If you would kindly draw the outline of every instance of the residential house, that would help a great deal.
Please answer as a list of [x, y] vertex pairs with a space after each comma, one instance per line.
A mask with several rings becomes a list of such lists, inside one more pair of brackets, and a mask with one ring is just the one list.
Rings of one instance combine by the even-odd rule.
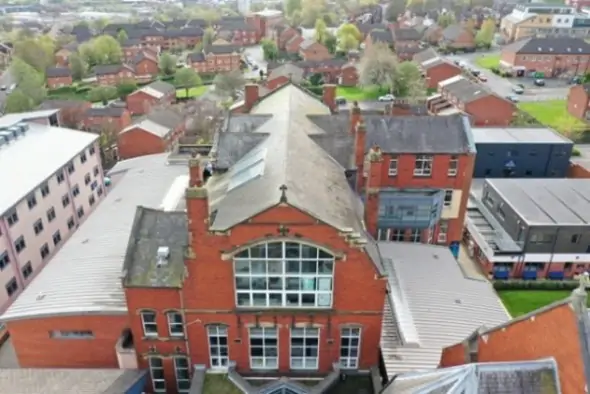
[[376, 24], [368, 23], [357, 23], [355, 24], [361, 34], [361, 42], [365, 42], [364, 41], [370, 33], [371, 31], [376, 30], [380, 30], [385, 31], [390, 30], [390, 29], [389, 25], [382, 23], [374, 23]]
[[482, 85], [461, 75], [456, 76], [438, 83], [438, 93], [428, 98], [428, 108], [431, 114], [444, 115], [453, 114], [461, 112], [469, 115], [474, 126], [510, 126], [516, 110], [514, 104], [506, 99], [497, 95]]
[[151, 80], [158, 75], [159, 69], [158, 57], [154, 55], [148, 51], [140, 51], [132, 60], [132, 66], [134, 70], [136, 80], [143, 82]]
[[393, 29], [393, 34], [394, 50], [397, 56], [401, 60], [412, 60], [413, 55], [423, 50], [421, 47], [422, 34], [418, 32], [415, 28], [409, 27], [399, 28]]
[[51, 67], [46, 69], [45, 76], [46, 74], [46, 84], [49, 89], [54, 89], [66, 86], [70, 86], [73, 82], [71, 70], [68, 68], [60, 67], [62, 68], [55, 67]]
[[274, 34], [275, 42], [279, 50], [284, 51], [286, 47], [287, 42], [294, 37], [301, 35], [299, 31], [291, 26], [286, 26], [280, 25], [276, 26]]
[[93, 70], [94, 74], [96, 77], [98, 84], [103, 85], [116, 85], [126, 80], [135, 79], [136, 74], [132, 66], [125, 64], [120, 64], [116, 65], [103, 65], [95, 66]]
[[146, 115], [138, 119], [119, 132], [117, 142], [118, 156], [123, 160], [141, 156], [165, 152], [171, 150], [176, 144], [179, 138], [183, 136], [185, 131], [185, 118], [172, 109], [168, 108], [158, 108], [152, 110]]
[[205, 73], [227, 72], [232, 71], [239, 70], [241, 66], [241, 57], [243, 48], [235, 45], [212, 45], [204, 49], [202, 53], [193, 53], [188, 56], [187, 61], [190, 66], [198, 72]]
[[333, 56], [324, 45], [312, 39], [308, 39], [303, 41], [300, 45], [299, 54], [303, 60], [320, 61], [331, 59]]
[[[4, 188], [0, 200], [0, 281], [6, 289], [0, 293], [0, 310], [4, 311], [22, 292], [75, 231], [85, 218], [94, 209], [105, 193], [97, 136], [87, 133], [60, 127], [58, 110], [47, 110], [6, 115], [0, 118], [0, 180], [11, 187]], [[19, 168], [20, 172], [12, 169]]]
[[125, 62], [131, 62], [138, 54], [144, 50], [141, 40], [142, 39], [137, 38], [133, 39], [128, 39], [124, 41], [121, 45]]
[[434, 23], [431, 25], [424, 31], [423, 36], [423, 40], [429, 44], [434, 45], [438, 45], [438, 44], [442, 37], [442, 34], [443, 28], [436, 23]]
[[590, 121], [590, 84], [587, 83], [582, 85], [573, 85], [569, 90], [567, 98], [567, 106], [568, 112], [578, 118], [586, 121]]
[[[517, 179], [498, 178], [486, 179], [482, 185], [472, 191], [467, 216], [465, 237], [469, 252], [480, 265], [482, 269], [490, 278], [505, 279], [516, 278], [528, 280], [543, 278], [560, 280], [573, 277], [588, 270], [590, 266], [590, 253], [588, 253], [588, 233], [589, 219], [587, 215], [590, 203], [583, 197], [590, 186], [590, 179], [551, 178], [539, 179], [521, 178]], [[551, 156], [559, 158], [568, 154], [572, 147], [564, 144], [562, 150], [555, 149]]]
[[273, 90], [290, 82], [294, 83], [299, 84], [305, 79], [305, 69], [299, 67], [295, 64], [290, 63], [286, 63], [279, 66], [269, 71], [265, 81], [264, 86], [268, 89]]
[[216, 46], [219, 45], [231, 45], [231, 43], [223, 38], [219, 37], [220, 38], [216, 38], [212, 43], [212, 45]]
[[454, 24], [444, 28], [441, 32], [441, 36], [438, 43], [440, 47], [452, 52], [459, 51], [471, 52], [475, 50], [476, 46], [474, 33], [466, 27], [460, 24]]
[[163, 39], [162, 50], [167, 50], [193, 48], [201, 42], [204, 34], [203, 28], [199, 27], [183, 27], [185, 28], [173, 29], [168, 29], [162, 32]]
[[302, 36], [298, 35], [296, 35], [292, 37], [285, 43], [285, 47], [284, 49], [287, 53], [292, 54], [299, 54], [301, 45], [305, 40]]
[[590, 16], [586, 13], [578, 12], [575, 7], [563, 5], [544, 4], [519, 4], [515, 6], [511, 13], [502, 18], [500, 26], [500, 32], [504, 40], [508, 42], [516, 41], [530, 37], [564, 37], [587, 38], [590, 34]]
[[543, 73], [545, 77], [571, 76], [582, 75], [590, 71], [590, 44], [581, 38], [565, 37], [554, 37], [552, 38], [529, 38], [521, 40], [506, 46], [502, 49], [500, 67], [507, 68], [513, 70], [523, 70], [526, 72], [536, 72]]
[[69, 67], [69, 60], [70, 56], [78, 50], [79, 43], [74, 42], [65, 45], [58, 50], [55, 54], [55, 60], [58, 67]]
[[[340, 58], [334, 58], [323, 61], [301, 61], [290, 63], [293, 65], [304, 70], [304, 76], [307, 77], [313, 74], [322, 74], [324, 83], [334, 83], [346, 86], [356, 86], [358, 82], [358, 77], [357, 63]], [[281, 67], [282, 63], [269, 63], [267, 66], [267, 72], [270, 73], [276, 68]]]
[[422, 72], [424, 77], [426, 80], [426, 85], [428, 89], [436, 89], [440, 82], [461, 74], [463, 72], [461, 68], [455, 64], [442, 57], [432, 48], [429, 48], [414, 55], [413, 60], [417, 64]]
[[75, 37], [75, 41], [79, 44], [80, 43], [86, 42], [92, 39], [94, 36], [93, 32], [90, 29], [88, 25], [83, 24], [79, 24], [72, 27], [70, 34]]
[[82, 121], [84, 129], [92, 131], [101, 132], [105, 131], [117, 133], [131, 124], [131, 113], [125, 108], [113, 106], [108, 107], [94, 107], [87, 110], [83, 122]]
[[253, 45], [260, 41], [260, 35], [256, 27], [246, 22], [242, 16], [238, 19], [233, 19], [223, 18], [219, 21], [216, 22], [217, 32], [227, 32], [231, 33], [231, 38], [230, 42], [234, 45], [240, 46]]
[[393, 35], [390, 29], [385, 30], [375, 29], [369, 33], [365, 39], [364, 44], [365, 44], [365, 48], [369, 48], [373, 45], [377, 43], [384, 43], [388, 45], [393, 50], [395, 42], [394, 44]]
[[[587, 275], [580, 275], [580, 287], [575, 289], [570, 296], [529, 313], [519, 316], [504, 324], [482, 327], [455, 344], [444, 349], [440, 361], [441, 367], [449, 367], [479, 362], [529, 362], [542, 358], [552, 358], [557, 365], [559, 373], [558, 385], [548, 385], [555, 375], [547, 372], [534, 379], [524, 386], [537, 392], [560, 392], [564, 394], [584, 393], [590, 385], [590, 375], [586, 366], [590, 364], [590, 353], [587, 346], [587, 339], [590, 328], [589, 313], [587, 306]], [[537, 335], [530, 335], [531, 332], [540, 333]], [[541, 390], [534, 390], [536, 385]]]
[[155, 81], [140, 88], [126, 97], [127, 110], [128, 109], [132, 115], [142, 115], [150, 112], [151, 108], [158, 106], [175, 102], [176, 98], [176, 90], [175, 86], [163, 81]]
[[60, 122], [63, 126], [74, 129], [80, 129], [87, 110], [93, 105], [88, 101], [76, 100], [51, 99], [47, 99], [39, 106], [38, 110], [59, 110]]

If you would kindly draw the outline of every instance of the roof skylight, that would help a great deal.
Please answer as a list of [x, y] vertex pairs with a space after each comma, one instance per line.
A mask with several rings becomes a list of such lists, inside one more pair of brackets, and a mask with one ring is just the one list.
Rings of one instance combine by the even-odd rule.
[[261, 149], [255, 149], [249, 153], [237, 163], [236, 163], [231, 172], [228, 188], [228, 192], [243, 185], [246, 183], [263, 175], [265, 166], [265, 159], [267, 151], [265, 147]]

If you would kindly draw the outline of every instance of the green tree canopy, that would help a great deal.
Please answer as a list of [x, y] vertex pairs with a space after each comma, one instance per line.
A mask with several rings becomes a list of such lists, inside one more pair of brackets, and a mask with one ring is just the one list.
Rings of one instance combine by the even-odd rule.
[[425, 99], [427, 91], [424, 78], [422, 78], [422, 74], [417, 64], [409, 61], [406, 61], [398, 64], [395, 75], [394, 84], [392, 92], [395, 96], [421, 99]]
[[326, 38], [327, 32], [327, 27], [326, 22], [322, 19], [317, 19], [315, 23], [315, 40], [320, 43], [324, 43]]
[[215, 86], [216, 93], [217, 92], [224, 94], [234, 99], [237, 97], [237, 92], [243, 88], [245, 84], [245, 81], [243, 75], [240, 71], [232, 71], [232, 72], [221, 74], [217, 74], [214, 79], [213, 83]]
[[441, 28], [445, 28], [455, 23], [456, 23], [455, 15], [453, 13], [447, 12], [448, 13], [440, 14], [438, 18], [437, 23]]
[[177, 61], [175, 57], [169, 53], [165, 52], [160, 56], [159, 61], [159, 68], [162, 73], [166, 75], [172, 75], [175, 73], [176, 69], [176, 65]]
[[371, 46], [364, 52], [359, 65], [359, 81], [361, 85], [366, 87], [375, 85], [389, 89], [393, 89], [397, 72], [398, 60], [387, 44], [378, 42]]
[[34, 108], [34, 104], [31, 98], [24, 93], [21, 89], [17, 89], [8, 95], [6, 99], [4, 111], [7, 113], [13, 113], [29, 111]]
[[265, 60], [269, 61], [273, 61], [277, 59], [278, 57], [278, 49], [276, 44], [274, 40], [268, 39], [262, 39], [261, 41], [261, 45], [263, 52]]
[[110, 86], [97, 86], [90, 90], [88, 94], [89, 100], [93, 102], [100, 102], [106, 106], [109, 100], [115, 100], [118, 96], [117, 88]]
[[482, 24], [480, 29], [477, 33], [475, 37], [475, 41], [477, 45], [483, 46], [487, 46], [491, 45], [494, 38], [496, 27], [495, 21], [492, 18], [484, 20]]
[[81, 44], [78, 51], [82, 58], [89, 66], [113, 64], [118, 64], [122, 62], [123, 52], [120, 43], [114, 38], [108, 35], [102, 35], [88, 42]]
[[88, 66], [82, 57], [77, 53], [72, 53], [69, 58], [69, 64], [72, 74], [73, 80], [81, 80], [87, 74]]
[[121, 99], [125, 99], [128, 95], [134, 92], [137, 88], [137, 84], [135, 80], [133, 79], [127, 79], [122, 81], [116, 86], [117, 94]]
[[48, 36], [44, 35], [36, 38], [25, 38], [14, 43], [14, 55], [19, 58], [39, 72], [44, 73], [46, 69], [54, 64], [55, 42]]
[[122, 29], [118, 32], [117, 37], [117, 41], [121, 44], [128, 40], [128, 36], [125, 30]]
[[199, 75], [194, 69], [190, 68], [182, 68], [176, 71], [174, 81], [176, 86], [179, 87], [184, 88], [186, 92], [186, 97], [189, 97], [189, 89], [202, 85], [202, 81]]

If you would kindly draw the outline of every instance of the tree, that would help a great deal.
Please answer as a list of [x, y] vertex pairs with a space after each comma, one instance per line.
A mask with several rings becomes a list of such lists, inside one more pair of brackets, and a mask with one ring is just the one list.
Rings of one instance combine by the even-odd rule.
[[322, 19], [317, 19], [315, 23], [315, 40], [318, 42], [323, 44], [326, 38], [327, 33], [327, 27], [325, 21]]
[[14, 55], [19, 58], [39, 72], [45, 72], [46, 68], [54, 64], [54, 59], [55, 43], [47, 36], [41, 36], [38, 38], [27, 38], [15, 42], [14, 47]]
[[200, 99], [198, 100], [191, 100], [180, 106], [177, 104], [175, 106], [181, 114], [188, 114], [186, 127], [185, 136], [190, 137], [195, 137], [195, 143], [209, 143], [213, 140], [215, 132], [222, 124], [224, 120], [224, 113], [223, 109], [219, 107], [214, 100]]
[[303, 0], [302, 3], [301, 13], [302, 19], [302, 25], [308, 27], [312, 27], [317, 20], [322, 17], [326, 10], [326, 4], [324, 0]]
[[101, 34], [105, 27], [109, 24], [109, 20], [105, 18], [99, 18], [97, 19], [92, 21], [90, 25], [90, 26], [94, 31]]
[[105, 107], [108, 103], [108, 101], [117, 98], [118, 93], [117, 92], [117, 88], [110, 86], [97, 86], [89, 91], [88, 96], [89, 100], [93, 102], [101, 102]]
[[203, 48], [205, 48], [211, 45], [214, 40], [215, 36], [215, 31], [210, 27], [208, 27], [204, 32], [202, 43], [203, 44]]
[[494, 38], [495, 32], [496, 27], [494, 19], [489, 18], [484, 21], [483, 22], [480, 29], [475, 37], [475, 41], [478, 46], [485, 46], [489, 47], [491, 45]]
[[237, 97], [237, 92], [243, 88], [245, 84], [245, 81], [242, 73], [238, 71], [233, 71], [228, 73], [222, 74], [217, 74], [214, 79], [213, 83], [215, 87], [216, 92], [224, 94], [234, 99]]
[[117, 94], [121, 99], [125, 99], [126, 97], [137, 89], [137, 84], [135, 80], [131, 79], [127, 79], [122, 81], [116, 86]]
[[447, 13], [440, 14], [438, 18], [437, 23], [443, 29], [455, 23], [456, 22], [454, 14], [449, 12], [445, 12]]
[[100, 125], [99, 134], [100, 136], [99, 141], [101, 160], [104, 168], [111, 168], [116, 162], [116, 146], [118, 135], [119, 130], [115, 123], [109, 123], [105, 122]]
[[385, 10], [385, 16], [384, 14], [385, 19], [391, 22], [396, 22], [399, 16], [404, 14], [405, 10], [405, 3], [401, 0], [390, 0]]
[[175, 57], [169, 53], [165, 52], [160, 56], [159, 61], [159, 68], [161, 72], [165, 75], [173, 75], [176, 69], [176, 64], [177, 62]]
[[45, 82], [43, 74], [37, 73], [30, 76], [29, 78], [22, 80], [18, 86], [21, 91], [30, 98], [34, 106], [39, 105], [45, 98], [47, 94], [47, 91], [45, 87]]
[[88, 69], [88, 66], [82, 57], [77, 53], [72, 53], [69, 58], [69, 64], [72, 74], [73, 80], [81, 80], [85, 76]]
[[185, 89], [186, 93], [186, 97], [189, 97], [189, 89], [202, 85], [201, 79], [197, 72], [191, 68], [183, 68], [176, 71], [175, 76], [175, 84], [177, 87], [181, 87]]
[[323, 43], [331, 54], [335, 54], [337, 50], [338, 43], [338, 39], [332, 34], [328, 32], [325, 39], [324, 43]]
[[102, 35], [80, 45], [78, 51], [83, 60], [90, 66], [113, 64], [121, 63], [123, 54], [120, 43], [114, 38], [107, 35]]
[[35, 78], [38, 73], [38, 71], [26, 62], [20, 58], [17, 57], [13, 59], [10, 68], [10, 72], [16, 83], [19, 84], [26, 79]]
[[354, 36], [350, 35], [345, 35], [340, 38], [340, 39], [338, 43], [338, 46], [341, 51], [348, 53], [349, 51], [358, 49], [359, 45], [359, 42]]
[[420, 70], [417, 64], [408, 60], [397, 65], [392, 92], [395, 96], [401, 97], [405, 97], [422, 99], [426, 97], [427, 90], [424, 79]]
[[313, 86], [321, 86], [323, 83], [323, 75], [320, 73], [313, 73], [309, 78], [309, 83]]
[[286, 0], [285, 5], [285, 13], [287, 17], [291, 17], [297, 11], [301, 11], [302, 7], [302, 1], [300, 0]]
[[21, 89], [17, 89], [8, 95], [6, 99], [4, 111], [7, 113], [13, 113], [29, 111], [33, 109], [34, 105], [30, 97], [28, 97]]
[[117, 41], [121, 44], [128, 40], [128, 36], [125, 30], [122, 29], [118, 31], [117, 37]]
[[276, 60], [278, 57], [278, 49], [276, 44], [274, 40], [268, 39], [261, 39], [261, 44], [265, 60], [270, 61]]
[[357, 26], [351, 23], [346, 23], [341, 26], [338, 30], [337, 34], [338, 38], [349, 35], [360, 41], [362, 39], [362, 35]]
[[359, 65], [359, 81], [362, 86], [372, 86], [376, 85], [390, 89], [394, 87], [396, 73], [398, 63], [397, 58], [386, 43], [376, 43], [365, 51]]

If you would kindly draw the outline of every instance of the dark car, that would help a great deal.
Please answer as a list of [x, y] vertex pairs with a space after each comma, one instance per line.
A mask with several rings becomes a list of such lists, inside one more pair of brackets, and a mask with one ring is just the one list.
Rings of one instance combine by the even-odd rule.
[[538, 78], [540, 79], [535, 79], [534, 84], [536, 86], [541, 87], [545, 86], [545, 81], [546, 80]]

